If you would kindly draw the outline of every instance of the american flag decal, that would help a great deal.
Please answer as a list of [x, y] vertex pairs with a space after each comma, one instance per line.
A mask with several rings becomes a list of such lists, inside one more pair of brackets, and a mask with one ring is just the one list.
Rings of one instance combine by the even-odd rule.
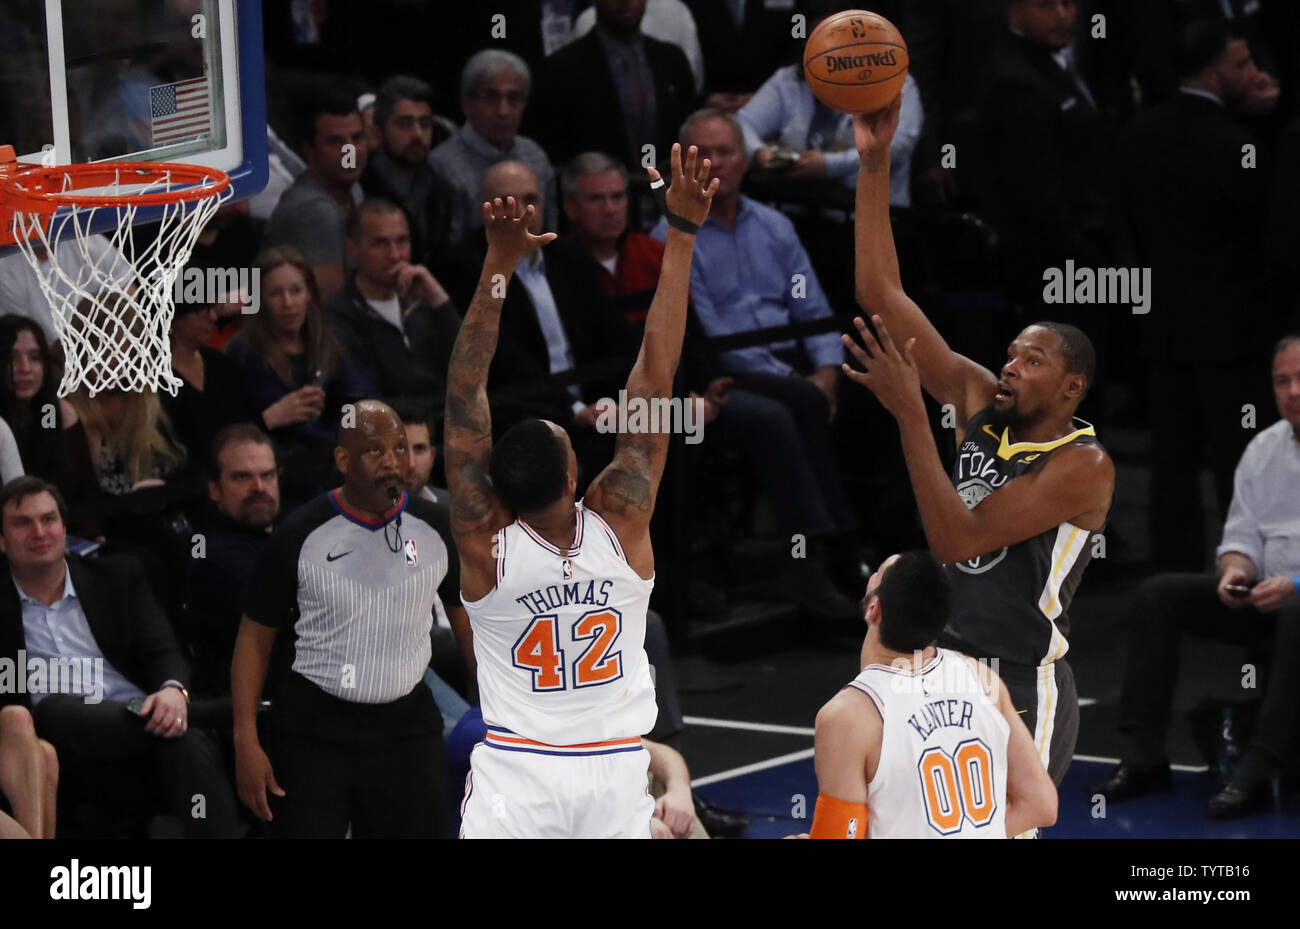
[[149, 88], [152, 138], [153, 145], [158, 146], [206, 134], [210, 128], [211, 106], [208, 80], [207, 76], [174, 83], [154, 86]]

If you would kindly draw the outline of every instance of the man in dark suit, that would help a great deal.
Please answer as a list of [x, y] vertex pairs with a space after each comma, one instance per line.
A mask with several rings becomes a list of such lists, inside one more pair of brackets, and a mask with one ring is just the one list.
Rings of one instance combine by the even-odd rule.
[[[553, 421], [568, 431], [581, 465], [580, 481], [595, 475], [587, 467], [601, 460], [599, 455], [612, 453], [612, 437], [595, 430], [601, 413], [597, 400], [616, 397], [635, 359], [631, 331], [612, 308], [599, 283], [598, 267], [584, 247], [562, 237], [518, 266], [507, 286], [501, 315], [498, 348], [491, 365], [488, 385], [495, 429], [500, 432], [522, 419], [536, 417]], [[500, 162], [484, 176], [483, 201], [512, 196], [524, 206], [535, 206], [533, 234], [541, 234], [543, 197], [536, 175], [522, 162]], [[486, 246], [481, 234], [463, 250], [456, 263], [460, 271], [453, 286], [458, 300], [470, 303]], [[544, 383], [552, 374], [609, 360], [611, 368], [575, 385]]]
[[614, 156], [639, 173], [644, 144], [655, 145], [655, 159], [665, 161], [680, 125], [694, 107], [694, 79], [687, 59], [680, 47], [645, 36], [639, 28], [646, 0], [596, 0], [597, 24], [589, 34], [552, 54], [542, 72], [534, 103], [526, 115], [532, 126], [531, 134], [544, 146], [555, 164], [568, 161], [583, 151], [604, 151]]
[[385, 401], [408, 399], [427, 404], [441, 401], [451, 351], [459, 326], [460, 316], [441, 284], [425, 266], [412, 263], [409, 225], [401, 208], [389, 201], [376, 198], [365, 200], [348, 218], [345, 247], [358, 269], [325, 305], [326, 315], [350, 362], [357, 367]]
[[[1139, 317], [1151, 386], [1152, 491], [1150, 521], [1152, 555], [1160, 570], [1199, 570], [1205, 567], [1204, 536], [1197, 475], [1207, 452], [1215, 475], [1220, 515], [1231, 499], [1233, 470], [1252, 432], [1242, 428], [1243, 404], [1254, 403], [1256, 410], [1268, 409], [1263, 383], [1249, 365], [1278, 334], [1262, 286], [1266, 279], [1261, 263], [1267, 204], [1267, 164], [1247, 169], [1243, 160], [1255, 137], [1232, 118], [1259, 75], [1246, 42], [1220, 23], [1201, 23], [1184, 30], [1178, 42], [1180, 89], [1174, 98], [1138, 116], [1123, 137], [1119, 152], [1121, 189], [1139, 265], [1152, 269], [1150, 314]], [[1250, 313], [1250, 325], [1225, 324], [1225, 314]]]
[[[1045, 267], [1062, 267], [1067, 258], [1084, 267], [1109, 267], [1115, 232], [1107, 197], [1114, 124], [1094, 90], [1078, 69], [1074, 41], [1077, 21], [1077, 5], [1059, 0], [1010, 0], [1008, 37], [980, 107], [981, 165], [977, 188], [988, 218], [1003, 235], [1010, 297], [1017, 303], [1032, 307], [1040, 304]], [[1095, 313], [1086, 318], [1053, 308], [1054, 317], [1092, 331]]]
[[13, 661], [24, 686], [0, 688], [0, 704], [16, 703], [32, 710], [38, 733], [56, 748], [65, 781], [84, 785], [101, 778], [106, 767], [142, 765], [152, 770], [168, 796], [155, 804], [167, 808], [193, 837], [235, 837], [239, 830], [234, 799], [215, 740], [203, 731], [189, 729], [188, 668], [168, 623], [134, 560], [106, 556], [90, 561], [67, 555], [64, 504], [57, 488], [36, 477], [20, 477], [0, 489], [0, 549], [7, 557], [11, 582], [0, 591], [0, 655]]

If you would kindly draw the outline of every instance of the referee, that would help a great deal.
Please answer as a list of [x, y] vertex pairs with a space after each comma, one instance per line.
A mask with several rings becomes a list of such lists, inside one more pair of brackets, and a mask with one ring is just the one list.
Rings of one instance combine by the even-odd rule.
[[[403, 423], [387, 405], [367, 399], [356, 404], [354, 425], [341, 429], [334, 456], [344, 484], [299, 508], [276, 530], [260, 556], [249, 587], [232, 666], [237, 783], [240, 799], [280, 837], [345, 837], [350, 825], [353, 837], [444, 837], [445, 790], [440, 713], [422, 677], [431, 657], [430, 637], [435, 593], [448, 605], [459, 605], [459, 577], [445, 516], [425, 501], [409, 498], [402, 489], [408, 453]], [[275, 638], [289, 634], [291, 667], [275, 693], [264, 752], [257, 729], [257, 710]]]

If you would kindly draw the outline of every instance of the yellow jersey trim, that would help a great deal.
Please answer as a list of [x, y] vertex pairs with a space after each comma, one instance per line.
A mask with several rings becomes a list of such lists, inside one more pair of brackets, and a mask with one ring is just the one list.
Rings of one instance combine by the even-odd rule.
[[1078, 419], [1078, 422], [1084, 423], [1084, 427], [1056, 440], [1044, 443], [1026, 442], [1011, 443], [1008, 439], [1009, 428], [1004, 428], [1000, 437], [988, 423], [983, 426], [983, 431], [991, 437], [999, 441], [999, 448], [996, 455], [1001, 459], [1009, 461], [1014, 455], [1024, 452], [1047, 452], [1069, 443], [1082, 436], [1096, 436], [1094, 426]]

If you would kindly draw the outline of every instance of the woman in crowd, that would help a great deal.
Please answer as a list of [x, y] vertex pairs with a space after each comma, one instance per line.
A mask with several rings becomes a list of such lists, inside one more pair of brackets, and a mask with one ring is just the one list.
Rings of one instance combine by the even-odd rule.
[[240, 369], [224, 354], [208, 345], [216, 329], [217, 306], [179, 303], [176, 308], [171, 330], [172, 371], [182, 382], [175, 397], [165, 392], [160, 395], [162, 405], [175, 429], [177, 438], [193, 461], [205, 461], [212, 440], [221, 428], [237, 422], [260, 422], [261, 418], [248, 401]]
[[[29, 318], [15, 314], [0, 316], [0, 358], [9, 358], [0, 377], [0, 414], [12, 432], [22, 473], [34, 474], [56, 484], [69, 496], [93, 483], [93, 471], [87, 452], [87, 442], [74, 407], [56, 394], [60, 372], [41, 325]], [[6, 481], [17, 475], [10, 466], [0, 466]]]
[[285, 246], [268, 249], [259, 256], [255, 267], [260, 276], [262, 311], [249, 317], [227, 347], [227, 354], [240, 370], [249, 399], [271, 433], [290, 488], [287, 494], [300, 500], [332, 485], [332, 455], [342, 406], [370, 394], [372, 388], [348, 361], [323, 314], [317, 284], [309, 262], [294, 248]]

